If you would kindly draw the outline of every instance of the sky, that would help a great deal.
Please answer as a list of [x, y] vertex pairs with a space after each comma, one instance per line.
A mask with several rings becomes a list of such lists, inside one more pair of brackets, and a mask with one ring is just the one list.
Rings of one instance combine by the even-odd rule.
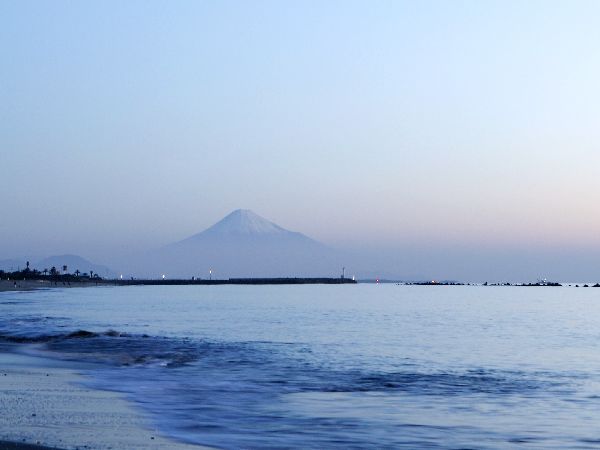
[[600, 3], [595, 1], [128, 1], [0, 1], [0, 258], [73, 252], [106, 263], [116, 254], [161, 246], [199, 232], [236, 208], [247, 208], [287, 228], [304, 233], [327, 244], [369, 254], [392, 272], [478, 279], [541, 276], [570, 277], [599, 275], [600, 237], [600, 82]]

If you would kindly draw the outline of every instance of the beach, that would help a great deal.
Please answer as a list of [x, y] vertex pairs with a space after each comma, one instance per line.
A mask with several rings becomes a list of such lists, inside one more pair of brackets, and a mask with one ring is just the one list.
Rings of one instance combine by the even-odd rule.
[[165, 439], [153, 428], [149, 420], [131, 406], [119, 393], [88, 389], [82, 384], [86, 379], [74, 368], [63, 366], [55, 361], [17, 354], [0, 353], [0, 448], [25, 450], [37, 446], [65, 449], [170, 449], [181, 450], [202, 448]]
[[95, 287], [99, 285], [97, 281], [69, 282], [60, 282], [62, 281], [55, 282], [47, 280], [0, 280], [0, 292], [15, 291], [27, 291], [39, 289], [56, 288]]
[[49, 288], [54, 285], [50, 281], [40, 280], [0, 280], [0, 292], [12, 291], [35, 290], [33, 289]]

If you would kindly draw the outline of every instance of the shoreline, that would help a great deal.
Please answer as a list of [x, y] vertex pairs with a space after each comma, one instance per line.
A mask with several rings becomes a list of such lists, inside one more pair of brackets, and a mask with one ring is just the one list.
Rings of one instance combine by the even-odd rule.
[[36, 444], [30, 444], [22, 442], [6, 441], [0, 440], [0, 450], [64, 450], [57, 447], [49, 447]]
[[30, 291], [42, 289], [61, 288], [74, 288], [93, 287], [97, 287], [108, 284], [101, 284], [89, 281], [64, 283], [62, 282], [55, 282], [48, 280], [0, 280], [0, 292], [21, 291]]
[[197, 285], [201, 286], [210, 285], [295, 285], [318, 284], [342, 285], [343, 284], [357, 284], [355, 280], [340, 278], [232, 278], [228, 279], [203, 280], [193, 279], [168, 279], [164, 280], [148, 279], [120, 280], [108, 280], [102, 279], [95, 281], [78, 281], [68, 280], [68, 281], [41, 279], [13, 280], [0, 280], [0, 292], [21, 291], [28, 291], [42, 289], [65, 288], [108, 287], [131, 286], [193, 286]]
[[39, 357], [0, 351], [0, 408], [3, 412], [0, 416], [0, 449], [31, 450], [43, 450], [51, 448], [69, 450], [80, 448], [103, 450], [113, 449], [150, 450], [166, 449], [187, 450], [207, 449], [209, 447], [183, 443], [162, 436], [152, 425], [150, 420], [120, 393], [93, 389], [84, 386], [85, 377], [77, 367], [77, 363], [66, 363]]

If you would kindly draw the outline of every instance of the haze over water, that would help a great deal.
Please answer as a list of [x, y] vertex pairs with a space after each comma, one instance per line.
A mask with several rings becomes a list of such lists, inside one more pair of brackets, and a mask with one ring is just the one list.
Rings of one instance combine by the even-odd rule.
[[449, 287], [378, 285], [308, 286], [211, 286], [74, 289], [4, 293], [0, 295], [0, 339], [3, 349], [70, 360], [100, 363], [87, 371], [90, 387], [122, 391], [139, 408], [146, 411], [164, 434], [181, 440], [227, 448], [425, 448], [597, 448], [600, 438], [600, 354], [599, 349], [600, 309], [595, 288]]

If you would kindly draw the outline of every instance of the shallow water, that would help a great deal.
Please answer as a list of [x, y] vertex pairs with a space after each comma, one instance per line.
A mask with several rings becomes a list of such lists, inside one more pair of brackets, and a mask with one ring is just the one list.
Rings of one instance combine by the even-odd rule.
[[165, 434], [184, 441], [226, 448], [502, 448], [520, 446], [535, 448], [599, 448], [600, 438], [600, 289], [445, 286], [347, 285], [340, 286], [306, 285], [300, 286], [169, 286], [71, 289], [0, 294], [0, 348], [72, 360], [103, 363], [85, 368], [92, 387], [121, 391], [148, 413]]

